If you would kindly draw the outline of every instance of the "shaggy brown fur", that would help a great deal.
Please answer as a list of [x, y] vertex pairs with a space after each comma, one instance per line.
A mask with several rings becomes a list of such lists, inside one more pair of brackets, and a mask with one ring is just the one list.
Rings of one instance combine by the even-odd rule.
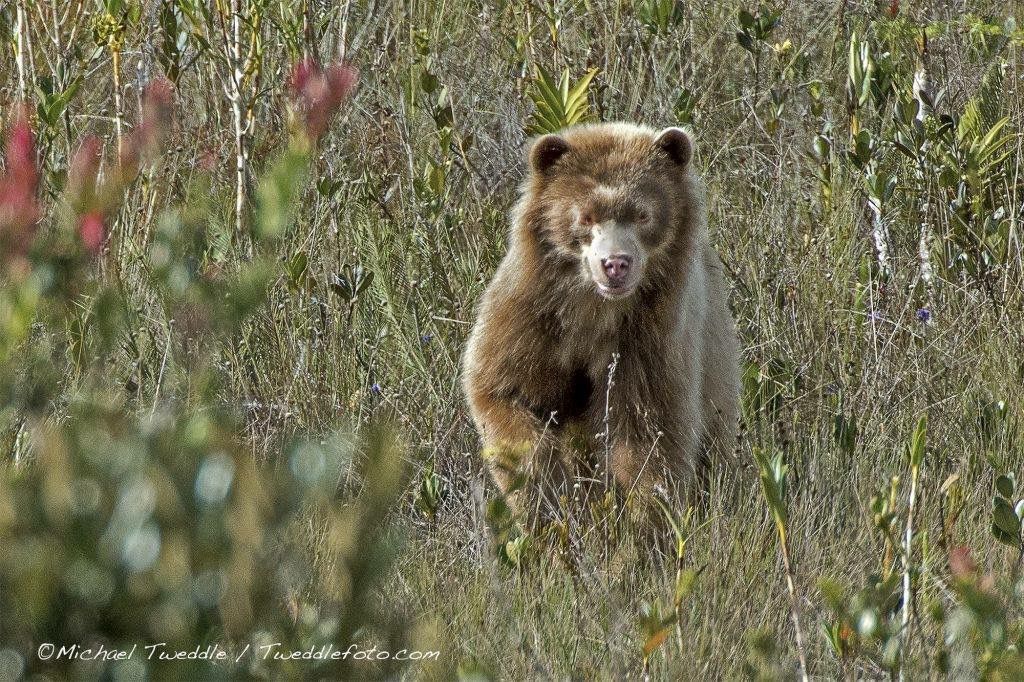
[[739, 350], [719, 258], [709, 244], [701, 186], [691, 168], [692, 142], [678, 127], [661, 131], [625, 124], [601, 124], [574, 128], [536, 140], [530, 152], [530, 170], [514, 213], [508, 252], [484, 295], [464, 359], [463, 385], [494, 479], [505, 492], [516, 487], [519, 473], [556, 496], [568, 492], [567, 484], [583, 479], [600, 480], [608, 472], [626, 490], [691, 482], [708, 454], [729, 455], [734, 447], [738, 416]]

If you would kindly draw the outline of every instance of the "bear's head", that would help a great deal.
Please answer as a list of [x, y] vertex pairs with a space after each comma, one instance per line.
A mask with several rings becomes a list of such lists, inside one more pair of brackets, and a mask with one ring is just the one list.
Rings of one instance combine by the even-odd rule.
[[690, 169], [693, 147], [689, 134], [676, 126], [659, 131], [635, 125], [611, 123], [583, 126], [538, 138], [528, 153], [530, 170], [520, 208], [521, 223], [542, 251], [544, 259], [577, 266], [583, 283], [604, 299], [619, 300], [629, 298], [644, 283], [679, 268], [679, 247], [694, 227], [696, 183]]

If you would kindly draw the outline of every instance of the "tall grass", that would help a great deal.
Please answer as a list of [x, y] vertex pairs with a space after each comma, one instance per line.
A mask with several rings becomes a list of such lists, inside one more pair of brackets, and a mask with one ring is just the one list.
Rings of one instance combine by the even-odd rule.
[[[0, 425], [5, 493], [25, 504], [0, 503], [0, 537], [35, 558], [49, 545], [70, 564], [73, 538], [100, 536], [113, 517], [114, 501], [84, 530], [67, 529], [46, 512], [53, 481], [98, 480], [96, 452], [141, 452], [184, 498], [220, 446], [209, 440], [181, 448], [189, 427], [150, 420], [215, 415], [234, 470], [264, 477], [287, 509], [264, 522], [299, 545], [298, 581], [269, 586], [255, 625], [292, 633], [335, 616], [361, 641], [436, 641], [445, 664], [432, 673], [517, 679], [649, 676], [653, 679], [792, 678], [804, 653], [810, 677], [1013, 677], [1020, 669], [1020, 528], [1015, 485], [997, 477], [1020, 472], [1024, 331], [1022, 324], [1020, 28], [1020, 5], [972, 1], [962, 9], [901, 3], [691, 3], [673, 2], [399, 3], [268, 0], [51, 3], [17, 0], [0, 8], [0, 108], [9, 130], [22, 98], [29, 106], [39, 184], [26, 214], [4, 213]], [[723, 256], [744, 347], [744, 426], [738, 466], [718, 469], [698, 510], [676, 510], [680, 555], [654, 556], [628, 523], [617, 524], [614, 495], [533, 539], [507, 519], [483, 470], [458, 385], [459, 358], [478, 297], [501, 256], [528, 133], [570, 122], [568, 117], [691, 125], [707, 193], [713, 242]], [[411, 476], [390, 512], [360, 492], [367, 472], [343, 456], [295, 460], [299, 442], [353, 455], [380, 421], [398, 429]], [[310, 109], [293, 71], [306, 57], [327, 65], [342, 56], [361, 71], [355, 95], [325, 131], [295, 142]], [[351, 505], [380, 517], [385, 533], [352, 520], [363, 548], [403, 548], [390, 561], [374, 562], [352, 621], [338, 615], [359, 557], [336, 520]], [[46, 627], [0, 617], [0, 664], [41, 671], [32, 646]], [[173, 92], [174, 124], [158, 141], [145, 138], [143, 89], [163, 75]], [[332, 491], [320, 505], [287, 481], [296, 462], [325, 461]], [[127, 642], [156, 636], [139, 626], [114, 631], [100, 618], [77, 634]], [[76, 194], [76, 152], [94, 135], [90, 196]], [[226, 636], [231, 622], [223, 608], [204, 613], [204, 640]], [[414, 665], [324, 672], [344, 676], [431, 673]], [[0, 562], [0, 594], [22, 594], [17, 570]], [[123, 481], [116, 469], [98, 488], [115, 501]], [[252, 563], [255, 596], [268, 564]], [[29, 250], [13, 224], [37, 235]], [[391, 626], [408, 615], [417, 632]]]

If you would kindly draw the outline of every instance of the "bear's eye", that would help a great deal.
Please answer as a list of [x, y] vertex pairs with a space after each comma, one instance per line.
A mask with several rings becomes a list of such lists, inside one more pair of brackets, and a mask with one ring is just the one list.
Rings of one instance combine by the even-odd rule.
[[573, 247], [577, 249], [581, 247], [583, 243], [591, 238], [592, 225], [588, 225], [580, 223], [573, 225], [571, 225], [568, 233]]
[[647, 210], [643, 209], [639, 209], [636, 214], [636, 221], [639, 223], [645, 223], [649, 222], [650, 218], [650, 214]]

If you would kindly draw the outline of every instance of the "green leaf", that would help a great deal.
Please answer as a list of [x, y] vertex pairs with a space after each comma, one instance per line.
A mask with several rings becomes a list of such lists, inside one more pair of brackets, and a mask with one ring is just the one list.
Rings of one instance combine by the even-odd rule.
[[892, 141], [897, 150], [902, 153], [910, 159], [916, 161], [917, 159], [917, 153], [911, 149], [898, 138]]
[[288, 280], [288, 285], [293, 289], [301, 289], [305, 281], [308, 263], [308, 255], [303, 251], [299, 251], [290, 258], [285, 264], [285, 268]]
[[781, 452], [769, 459], [768, 455], [760, 448], [755, 448], [754, 453], [760, 472], [760, 478], [764, 495], [770, 510], [779, 522], [785, 523], [787, 519], [787, 512], [785, 504], [786, 492], [786, 479], [789, 467], [784, 463]]
[[999, 496], [993, 499], [993, 509], [992, 516], [993, 526], [1008, 535], [1015, 537], [1019, 543], [1021, 520], [1007, 501]]
[[589, 70], [567, 94], [566, 101], [566, 109], [567, 117], [573, 122], [583, 117], [585, 113], [589, 85], [598, 71], [595, 67]]
[[569, 71], [564, 69], [557, 83], [551, 75], [539, 65], [529, 94], [535, 106], [535, 112], [526, 131], [531, 134], [542, 134], [553, 133], [591, 118], [588, 101], [589, 87], [598, 69], [590, 69], [574, 84], [570, 84]]
[[997, 141], [996, 137], [1009, 120], [1006, 116], [995, 123], [980, 142], [981, 156], [982, 160], [995, 153], [1004, 144], [1011, 138], [1009, 136], [1002, 138]]
[[256, 212], [255, 235], [258, 239], [276, 238], [282, 235], [291, 221], [295, 206], [308, 172], [309, 155], [307, 150], [291, 145], [273, 164], [269, 172], [260, 180], [257, 191], [258, 212]]
[[1013, 473], [1009, 473], [998, 477], [995, 482], [996, 488], [1000, 495], [1007, 499], [1012, 498], [1015, 490], [1015, 478]]
[[741, 47], [752, 54], [756, 53], [756, 48], [752, 38], [747, 32], [739, 31], [735, 33], [737, 41]]
[[1001, 543], [1014, 547], [1020, 547], [1021, 545], [1019, 535], [1008, 534], [993, 523], [991, 531], [992, 529], [993, 536]]
[[421, 73], [420, 80], [420, 86], [424, 93], [429, 95], [436, 91], [439, 85], [439, 80], [435, 75], [426, 70]]
[[831, 144], [828, 138], [818, 134], [813, 141], [813, 149], [818, 159], [825, 160], [829, 158], [831, 153]]
[[910, 465], [914, 470], [920, 467], [925, 451], [927, 427], [927, 419], [926, 415], [922, 415], [919, 419], [915, 428], [908, 450]]
[[689, 569], [678, 573], [673, 596], [674, 604], [679, 605], [692, 593], [697, 575], [694, 570]]
[[530, 545], [530, 541], [529, 536], [524, 535], [512, 540], [507, 541], [504, 547], [504, 557], [510, 566], [520, 566], [529, 551]]
[[362, 267], [359, 265], [356, 269], [356, 278], [355, 295], [358, 296], [367, 290], [372, 283], [374, 278], [374, 271], [364, 271]]
[[978, 101], [972, 98], [964, 107], [957, 124], [957, 137], [961, 139], [966, 139], [976, 137], [980, 134], [981, 115]]
[[649, 636], [646, 640], [643, 647], [643, 655], [646, 658], [664, 643], [671, 631], [669, 627], [661, 627]]

